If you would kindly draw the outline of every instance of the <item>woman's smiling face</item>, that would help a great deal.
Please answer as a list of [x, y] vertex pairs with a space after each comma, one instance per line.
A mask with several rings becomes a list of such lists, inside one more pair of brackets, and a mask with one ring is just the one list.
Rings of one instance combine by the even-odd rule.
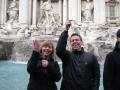
[[53, 53], [53, 49], [52, 46], [46, 46], [48, 45], [42, 47], [42, 55], [47, 56], [51, 55]]

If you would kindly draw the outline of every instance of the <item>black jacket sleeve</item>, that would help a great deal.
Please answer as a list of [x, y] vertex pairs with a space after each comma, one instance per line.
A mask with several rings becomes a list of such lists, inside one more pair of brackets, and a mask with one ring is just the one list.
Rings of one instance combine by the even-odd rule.
[[56, 53], [59, 58], [62, 58], [60, 59], [64, 62], [62, 63], [67, 62], [68, 59], [69, 61], [68, 57], [69, 59], [69, 54], [67, 53], [69, 53], [66, 49], [67, 41], [68, 35], [68, 31], [63, 31], [61, 34], [61, 36], [59, 38], [56, 49]]
[[114, 81], [113, 83], [114, 79], [114, 68], [115, 68], [114, 64], [112, 60], [112, 57], [110, 57], [109, 53], [106, 57], [104, 67], [103, 78], [103, 82], [104, 90], [115, 90], [113, 89]]
[[96, 57], [93, 55], [93, 66], [92, 64], [93, 68], [93, 86], [92, 90], [99, 90], [100, 82], [100, 67]]
[[34, 74], [38, 72], [39, 71], [39, 67], [43, 66], [42, 65], [41, 62], [38, 62], [39, 58], [39, 56], [40, 56], [38, 52], [34, 51], [33, 50], [32, 55], [30, 59], [27, 64], [27, 69], [28, 73], [30, 73]]
[[61, 77], [61, 74], [60, 69], [58, 63], [53, 61], [54, 62], [49, 62], [47, 69], [47, 70], [51, 77], [54, 81], [59, 81]]

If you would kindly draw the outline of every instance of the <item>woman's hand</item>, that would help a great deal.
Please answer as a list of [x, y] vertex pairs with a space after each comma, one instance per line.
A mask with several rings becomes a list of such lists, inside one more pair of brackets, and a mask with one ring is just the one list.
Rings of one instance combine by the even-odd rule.
[[48, 65], [48, 61], [46, 60], [42, 60], [42, 67], [46, 68]]
[[38, 40], [33, 40], [33, 50], [37, 51], [38, 53], [39, 51], [40, 45], [40, 41]]

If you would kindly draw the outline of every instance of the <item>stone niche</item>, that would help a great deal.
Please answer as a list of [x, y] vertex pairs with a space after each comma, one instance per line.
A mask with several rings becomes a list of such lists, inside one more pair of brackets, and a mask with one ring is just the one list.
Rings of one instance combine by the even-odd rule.
[[12, 42], [6, 42], [0, 41], [0, 60], [9, 60], [11, 58], [12, 50], [14, 43]]

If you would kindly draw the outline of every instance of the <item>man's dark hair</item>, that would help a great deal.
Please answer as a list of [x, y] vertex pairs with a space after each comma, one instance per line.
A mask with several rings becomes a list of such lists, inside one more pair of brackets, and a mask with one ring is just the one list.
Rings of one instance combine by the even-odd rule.
[[120, 37], [120, 30], [119, 28], [116, 34], [117, 37]]
[[71, 38], [74, 36], [78, 36], [82, 42], [82, 38], [81, 35], [77, 33], [73, 33], [70, 38], [70, 42], [71, 42]]

